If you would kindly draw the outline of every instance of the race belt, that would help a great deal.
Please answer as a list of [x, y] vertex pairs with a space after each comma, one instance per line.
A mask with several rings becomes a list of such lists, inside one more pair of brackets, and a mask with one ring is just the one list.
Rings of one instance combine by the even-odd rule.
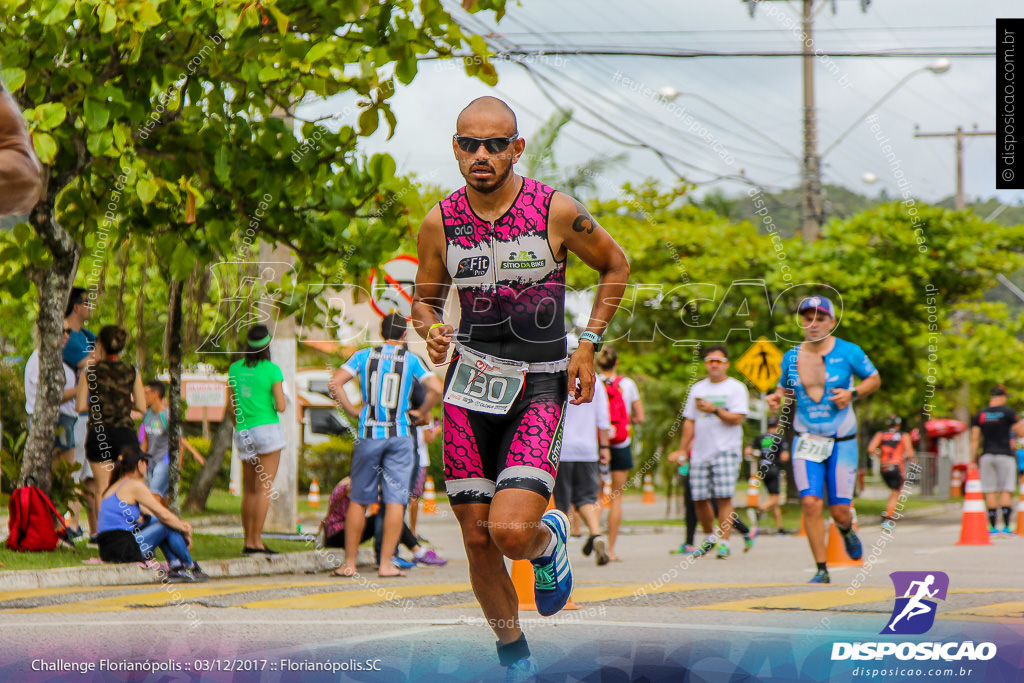
[[829, 458], [832, 454], [834, 443], [855, 439], [856, 433], [842, 437], [831, 437], [818, 434], [802, 433], [797, 436], [793, 457], [797, 459], [820, 463]]
[[521, 394], [524, 387], [526, 374], [532, 372], [559, 372], [567, 368], [568, 360], [539, 363], [531, 363], [502, 359], [470, 350], [460, 345], [456, 345], [459, 356], [452, 377], [443, 399], [445, 403], [461, 406], [470, 410], [494, 414], [507, 414], [512, 405]]

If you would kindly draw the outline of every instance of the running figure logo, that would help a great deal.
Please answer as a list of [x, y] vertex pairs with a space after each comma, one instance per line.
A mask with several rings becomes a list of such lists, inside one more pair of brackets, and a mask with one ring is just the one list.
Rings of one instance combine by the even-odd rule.
[[909, 635], [926, 633], [932, 626], [935, 618], [937, 603], [928, 597], [945, 601], [948, 590], [949, 580], [947, 573], [937, 571], [921, 572], [902, 571], [890, 573], [897, 596], [893, 610], [891, 619], [880, 634], [900, 634]]

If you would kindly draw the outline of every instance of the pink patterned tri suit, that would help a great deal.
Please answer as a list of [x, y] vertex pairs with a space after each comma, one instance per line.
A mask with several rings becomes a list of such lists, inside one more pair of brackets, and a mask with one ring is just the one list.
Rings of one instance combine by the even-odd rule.
[[[547, 236], [549, 207], [554, 190], [534, 180], [523, 177], [523, 186], [509, 210], [492, 224], [480, 219], [471, 208], [464, 187], [440, 202], [446, 242], [446, 267], [458, 292], [462, 318], [455, 337], [456, 345], [490, 357], [531, 363], [521, 392], [506, 414], [481, 412], [448, 402], [444, 404], [444, 461], [447, 493], [452, 504], [489, 503], [496, 491], [508, 488], [532, 490], [547, 498], [551, 493], [559, 460], [563, 417], [567, 400], [566, 347], [564, 323], [565, 274], [566, 262], [555, 260]], [[446, 388], [452, 381], [458, 349], [446, 377]]]

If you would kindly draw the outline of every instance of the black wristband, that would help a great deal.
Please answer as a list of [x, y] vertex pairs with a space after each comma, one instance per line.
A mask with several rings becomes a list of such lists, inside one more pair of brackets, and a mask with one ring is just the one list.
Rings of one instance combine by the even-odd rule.
[[500, 664], [505, 667], [508, 667], [520, 660], [530, 657], [530, 650], [528, 646], [525, 634], [521, 634], [517, 640], [507, 644], [503, 644], [499, 641], [495, 643]]
[[857, 389], [858, 388], [855, 388], [851, 389], [851, 400], [855, 400], [859, 397], [859, 393]]

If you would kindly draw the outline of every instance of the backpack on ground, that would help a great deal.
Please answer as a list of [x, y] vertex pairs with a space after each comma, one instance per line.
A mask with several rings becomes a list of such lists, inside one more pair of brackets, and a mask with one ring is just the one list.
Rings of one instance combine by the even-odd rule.
[[28, 485], [16, 488], [9, 499], [9, 536], [6, 542], [6, 548], [17, 551], [51, 551], [55, 549], [62, 538], [67, 539], [67, 528], [63, 519], [48, 496], [40, 489], [34, 486]]
[[623, 377], [619, 376], [610, 381], [604, 379], [608, 400], [610, 421], [612, 426], [612, 433], [610, 439], [611, 445], [617, 445], [629, 439], [629, 431], [630, 421], [628, 412], [620, 385]]

